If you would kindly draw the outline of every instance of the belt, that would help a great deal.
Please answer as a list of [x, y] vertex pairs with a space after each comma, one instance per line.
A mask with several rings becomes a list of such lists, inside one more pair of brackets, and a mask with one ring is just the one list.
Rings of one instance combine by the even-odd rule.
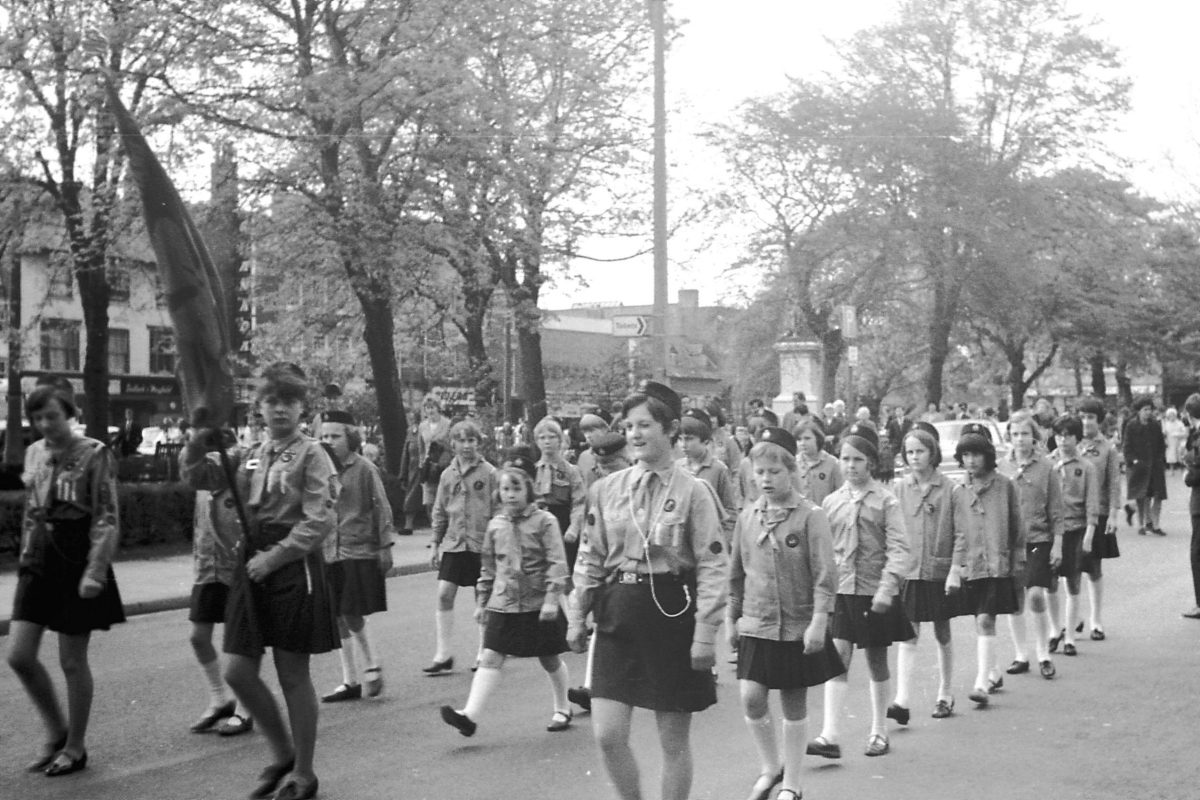
[[615, 583], [634, 585], [641, 585], [650, 584], [652, 579], [656, 582], [661, 583], [682, 584], [686, 582], [685, 579], [672, 573], [642, 573], [622, 571], [615, 572]]

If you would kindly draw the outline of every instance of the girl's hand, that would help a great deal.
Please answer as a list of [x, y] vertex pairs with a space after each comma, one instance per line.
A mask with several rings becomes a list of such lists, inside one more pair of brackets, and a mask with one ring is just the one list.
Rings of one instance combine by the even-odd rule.
[[262, 552], [255, 555], [247, 562], [246, 569], [248, 577], [254, 582], [259, 583], [263, 582], [270, 572], [267, 566], [267, 557], [266, 552]]
[[1094, 533], [1090, 528], [1089, 531], [1084, 537], [1082, 543], [1082, 549], [1084, 553], [1089, 554], [1092, 552], [1094, 543]]
[[473, 616], [474, 620], [477, 624], [482, 624], [484, 621], [484, 617], [486, 612], [485, 608], [481, 607], [477, 607], [474, 612]]
[[715, 665], [715, 645], [710, 643], [703, 643], [693, 642], [690, 651], [691, 666], [692, 670], [702, 672], [710, 672]]
[[431, 558], [431, 565], [435, 570], [440, 568], [440, 560], [441, 562], [439, 545], [435, 544], [433, 548], [433, 552]]
[[587, 651], [588, 645], [588, 633], [585, 625], [579, 625], [570, 627], [567, 634], [567, 643], [570, 649], [576, 653], [583, 653]]
[[567, 532], [564, 535], [564, 542], [570, 544], [577, 542], [579, 538], [578, 532], [573, 528], [569, 528]]
[[960, 591], [962, 587], [961, 575], [957, 569], [952, 569], [948, 575], [945, 584], [945, 594], [952, 595]]
[[727, 639], [731, 649], [736, 653], [738, 648], [738, 644], [740, 639], [740, 635], [737, 629], [736, 620], [726, 620]]
[[872, 602], [870, 609], [872, 613], [879, 614], [884, 614], [892, 607], [892, 598], [887, 596], [882, 596], [877, 593]]
[[804, 655], [813, 654], [824, 650], [827, 628], [826, 624], [819, 624], [814, 620], [807, 627], [803, 635], [804, 649]]
[[559, 611], [559, 607], [556, 602], [555, 604], [544, 604], [539, 611], [539, 621], [544, 622], [552, 622], [557, 619]]
[[1051, 568], [1056, 570], [1062, 565], [1062, 551], [1061, 544], [1056, 542], [1051, 548], [1049, 559]]
[[393, 564], [393, 558], [391, 548], [385, 548], [379, 552], [378, 560], [381, 573], [385, 578], [392, 568]]
[[79, 596], [83, 599], [91, 599], [97, 597], [103, 589], [103, 584], [91, 578], [84, 576], [80, 581], [78, 589]]

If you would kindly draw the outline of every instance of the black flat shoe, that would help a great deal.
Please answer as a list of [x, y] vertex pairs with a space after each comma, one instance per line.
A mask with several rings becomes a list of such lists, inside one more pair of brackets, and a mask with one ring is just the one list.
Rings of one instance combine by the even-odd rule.
[[341, 684], [334, 690], [321, 698], [322, 703], [330, 703], [361, 699], [362, 695], [362, 684], [356, 684], [350, 685], [346, 684]]
[[71, 774], [85, 769], [88, 761], [88, 755], [85, 749], [78, 758], [74, 758], [64, 751], [60, 751], [45, 770], [44, 774], [48, 777], [56, 777]]
[[258, 784], [249, 796], [253, 800], [261, 800], [272, 797], [283, 778], [294, 769], [294, 758], [282, 764], [273, 764], [266, 767], [260, 774]]
[[778, 772], [773, 775], [767, 774], [760, 775], [756, 780], [749, 795], [748, 800], [767, 800], [775, 786], [782, 782], [784, 775], [782, 767]]
[[886, 711], [886, 717], [895, 721], [901, 725], [907, 725], [910, 719], [910, 710], [893, 702]]
[[1002, 689], [1004, 684], [1003, 677], [999, 677], [995, 678], [989, 678], [986, 690], [988, 694], [993, 694]]
[[1030, 662], [1027, 660], [1014, 660], [1006, 670], [1007, 674], [1013, 675], [1026, 673], [1030, 671]]
[[1066, 643], [1063, 647], [1063, 651], [1064, 655], [1069, 656], [1077, 656], [1077, 650], [1075, 645], [1071, 643]]
[[554, 711], [552, 718], [546, 729], [549, 732], [559, 732], [567, 730], [570, 726], [573, 716], [572, 712]]
[[936, 719], [940, 719], [947, 718], [953, 715], [954, 705], [954, 698], [947, 700], [939, 699], [935, 705], [935, 709], [931, 716]]
[[44, 772], [47, 767], [53, 762], [58, 753], [65, 747], [67, 740], [67, 734], [65, 733], [57, 740], [46, 744], [42, 755], [35, 760], [27, 764], [26, 769], [27, 772]]
[[806, 749], [806, 754], [811, 755], [818, 756], [829, 759], [840, 759], [842, 755], [840, 745], [836, 743], [831, 743], [822, 736], [818, 736], [807, 744]]
[[235, 703], [230, 701], [217, 708], [207, 712], [193, 723], [189, 728], [190, 732], [197, 733], [205, 733], [211, 731], [219, 721], [233, 715], [235, 711]]
[[988, 706], [990, 702], [990, 698], [987, 689], [976, 688], [968, 695], [968, 699], [977, 704], [978, 707], [982, 708]]
[[301, 786], [300, 780], [295, 776], [289, 776], [280, 786], [273, 796], [272, 800], [309, 800], [317, 794], [319, 786], [319, 780], [315, 777], [305, 786]]
[[577, 688], [569, 688], [567, 694], [568, 700], [586, 711], [591, 711], [591, 699], [590, 690], [586, 687], [579, 687]]
[[1084, 624], [1081, 620], [1075, 627], [1075, 633], [1082, 633], [1084, 629]]
[[1045, 660], [1040, 662], [1039, 667], [1041, 676], [1045, 679], [1049, 680], [1055, 677], [1056, 673], [1056, 669], [1051, 660]]
[[1106, 637], [1105, 633], [1102, 629], [1098, 628], [1093, 628], [1090, 633], [1090, 639], [1096, 641], [1103, 641]]
[[1065, 636], [1065, 627], [1057, 635], [1050, 638], [1049, 641], [1049, 653], [1056, 653], [1060, 645]]
[[234, 713], [217, 727], [216, 731], [219, 736], [228, 737], [240, 735], [253, 731], [253, 720], [248, 717], [244, 717], [238, 714]]
[[465, 737], [473, 736], [477, 729], [477, 724], [464, 714], [457, 712], [451, 706], [445, 705], [440, 708], [441, 717], [443, 721], [455, 728]]
[[441, 673], [450, 671], [453, 667], [455, 658], [451, 657], [443, 661], [434, 661], [427, 667], [422, 669], [422, 672], [428, 675], [436, 675]]
[[1160, 536], [1166, 536], [1167, 534], [1161, 527], [1157, 526], [1148, 526], [1148, 530], [1154, 534]]

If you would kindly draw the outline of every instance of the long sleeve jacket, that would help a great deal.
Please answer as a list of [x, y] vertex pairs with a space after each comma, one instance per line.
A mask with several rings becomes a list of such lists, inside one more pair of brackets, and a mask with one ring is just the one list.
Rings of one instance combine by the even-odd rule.
[[548, 512], [531, 504], [514, 516], [498, 514], [487, 525], [482, 544], [480, 577], [477, 583], [477, 603], [489, 610], [502, 613], [516, 613], [537, 611], [547, 604], [555, 604], [568, 588], [569, 577], [565, 549], [556, 519]]
[[593, 485], [594, 505], [588, 510], [587, 533], [575, 564], [573, 601], [570, 607], [572, 625], [580, 625], [592, 608], [599, 588], [616, 579], [616, 572], [667, 573], [696, 579], [696, 624], [694, 642], [713, 644], [725, 612], [729, 561], [723, 541], [717, 501], [711, 487], [673, 464], [660, 472], [653, 472], [640, 463], [602, 479]]
[[847, 483], [824, 499], [823, 508], [829, 519], [833, 538], [834, 556], [838, 571], [838, 594], [865, 595], [889, 598], [899, 593], [901, 582], [910, 569], [910, 558], [908, 538], [900, 505], [895, 496], [877, 481], [871, 480], [861, 491], [853, 492]]
[[735, 529], [730, 564], [728, 618], [741, 635], [780, 641], [800, 641], [814, 613], [831, 613], [834, 607], [837, 585], [837, 574], [828, 519], [822, 509], [793, 493], [791, 500], [778, 507], [769, 507], [763, 497], [741, 513]]
[[[241, 535], [241, 525], [232, 495], [227, 488], [217, 491], [197, 490], [194, 517], [193, 550], [194, 584], [217, 583], [231, 584], [236, 566]], [[216, 459], [216, 454], [210, 454], [209, 458]]]
[[495, 468], [483, 459], [467, 465], [457, 458], [442, 472], [431, 513], [434, 542], [442, 552], [480, 552], [485, 531], [495, 512]]
[[820, 505], [828, 495], [837, 490], [843, 483], [840, 467], [836, 458], [824, 451], [820, 451], [818, 459], [815, 463], [809, 463], [803, 457], [797, 458], [797, 479], [801, 494], [812, 503]]
[[1028, 460], [1019, 461], [1014, 452], [1001, 461], [998, 467], [999, 472], [1010, 479], [1016, 488], [1020, 499], [1022, 523], [1026, 526], [1025, 539], [1026, 543], [1040, 543], [1061, 540], [1063, 529], [1061, 479], [1046, 455], [1035, 452]]
[[19, 565], [37, 571], [43, 566], [53, 521], [47, 519], [47, 511], [53, 508], [55, 514], [64, 518], [88, 522], [88, 553], [84, 576], [97, 582], [104, 583], [120, 540], [116, 478], [116, 461], [110, 449], [98, 440], [76, 436], [61, 453], [52, 454], [43, 439], [31, 444], [26, 452], [23, 477], [26, 489]]
[[337, 524], [335, 531], [325, 540], [324, 553], [327, 562], [354, 559], [377, 559], [381, 551], [392, 546], [395, 533], [392, 512], [378, 468], [368, 460], [357, 454], [351, 452], [338, 476], [340, 491], [336, 502]]
[[722, 461], [713, 457], [710, 453], [706, 453], [704, 460], [697, 464], [691, 463], [686, 457], [678, 460], [677, 465], [691, 473], [695, 477], [708, 483], [713, 489], [718, 499], [722, 517], [722, 527], [727, 545], [731, 542], [734, 528], [738, 518], [738, 505], [730, 471]]
[[954, 548], [954, 564], [959, 566], [964, 580], [1023, 576], [1026, 561], [1025, 532], [1018, 492], [1012, 481], [995, 471], [980, 479], [969, 479], [953, 490]]
[[953, 493], [956, 484], [935, 469], [929, 483], [921, 485], [915, 473], [909, 473], [896, 484], [896, 492], [904, 517], [912, 558], [911, 567], [906, 577], [911, 580], [944, 581], [949, 573], [952, 563], [954, 546]]
[[1119, 514], [1122, 506], [1122, 493], [1120, 471], [1120, 454], [1115, 446], [1104, 436], [1099, 436], [1082, 440], [1079, 445], [1079, 454], [1092, 465], [1096, 473], [1098, 488], [1099, 515], [1115, 517]]
[[534, 482], [535, 499], [543, 508], [554, 506], [570, 506], [570, 522], [567, 530], [561, 532], [565, 535], [570, 532], [579, 533], [583, 526], [586, 495], [582, 477], [577, 467], [562, 459], [552, 462], [544, 458], [537, 462], [537, 473]]
[[[1062, 491], [1064, 530], [1072, 531], [1081, 530], [1098, 522], [1099, 500], [1098, 483], [1092, 465], [1077, 454], [1069, 458], [1060, 457], [1055, 467], [1060, 478]], [[1057, 450], [1061, 455], [1061, 447]]]

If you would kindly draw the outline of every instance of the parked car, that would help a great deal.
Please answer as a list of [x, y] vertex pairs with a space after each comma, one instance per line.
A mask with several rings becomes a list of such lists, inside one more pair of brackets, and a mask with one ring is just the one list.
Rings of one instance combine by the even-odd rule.
[[142, 430], [142, 437], [141, 441], [137, 447], [137, 453], [141, 455], [154, 456], [156, 449], [156, 445], [163, 437], [163, 432], [161, 428], [157, 426], [145, 426]]
[[[963, 478], [964, 472], [955, 459], [955, 452], [963, 427], [969, 424], [981, 424], [988, 428], [992, 435], [992, 441], [996, 448], [998, 461], [1006, 457], [1011, 449], [1002, 426], [994, 420], [986, 419], [969, 419], [967, 420], [949, 420], [931, 423], [938, 430], [942, 460], [938, 467], [940, 472], [955, 478]], [[896, 458], [896, 475], [897, 479], [908, 473], [908, 467], [904, 464], [902, 452], [898, 450]]]

